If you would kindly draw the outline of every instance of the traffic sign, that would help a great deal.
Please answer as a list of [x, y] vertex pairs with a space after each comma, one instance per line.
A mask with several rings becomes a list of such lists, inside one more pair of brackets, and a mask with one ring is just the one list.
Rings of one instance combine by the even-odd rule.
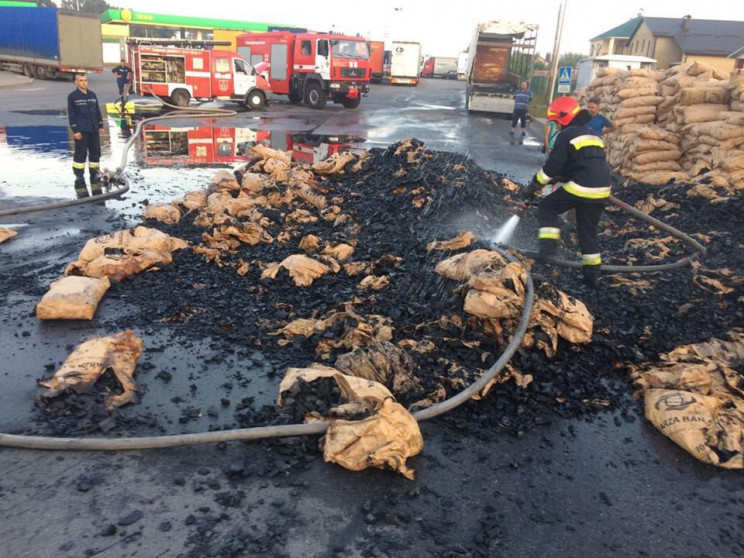
[[569, 84], [559, 84], [557, 87], [557, 92], [560, 93], [570, 93], [571, 89], [571, 88]]
[[558, 85], [571, 85], [572, 67], [559, 67], [558, 72]]

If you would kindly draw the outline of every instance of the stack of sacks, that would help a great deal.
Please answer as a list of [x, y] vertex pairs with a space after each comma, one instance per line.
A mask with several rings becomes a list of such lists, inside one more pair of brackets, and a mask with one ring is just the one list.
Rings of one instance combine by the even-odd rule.
[[665, 184], [672, 180], [683, 181], [687, 178], [678, 161], [682, 155], [679, 136], [655, 125], [634, 124], [625, 127], [624, 133], [612, 142], [612, 156], [607, 159], [616, 166], [616, 172], [635, 181], [647, 184]]
[[[675, 163], [681, 154], [676, 137], [670, 140], [663, 130], [656, 131], [650, 130], [655, 119], [656, 107], [664, 100], [658, 95], [659, 83], [665, 76], [665, 72], [641, 69], [627, 71], [611, 68], [600, 69], [598, 78], [578, 93], [578, 100], [584, 107], [590, 98], [599, 97], [601, 105], [601, 112], [618, 126], [618, 130], [605, 138], [607, 158], [614, 172], [627, 176], [633, 173], [638, 176], [644, 176], [657, 171], [678, 172], [682, 169]], [[638, 135], [641, 129], [646, 130], [646, 136], [642, 138]], [[664, 145], [653, 145], [652, 141], [666, 141]], [[633, 164], [640, 165], [640, 169], [633, 168]]]
[[729, 80], [729, 84], [731, 88], [730, 96], [731, 100], [730, 107], [731, 111], [744, 112], [744, 69], [737, 69], [731, 72]]

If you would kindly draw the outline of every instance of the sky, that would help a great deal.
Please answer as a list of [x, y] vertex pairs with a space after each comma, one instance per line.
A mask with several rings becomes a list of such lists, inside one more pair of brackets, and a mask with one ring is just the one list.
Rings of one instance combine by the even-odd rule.
[[559, 7], [566, 1], [566, 15], [559, 53], [574, 52], [588, 53], [590, 39], [637, 16], [640, 11], [647, 17], [681, 17], [688, 15], [698, 19], [729, 20], [744, 21], [744, 1], [738, 0], [613, 0], [394, 0], [342, 1], [278, 0], [261, 2], [216, 0], [209, 2], [190, 0], [124, 0], [120, 5], [136, 11], [274, 23], [362, 35], [369, 40], [404, 40], [421, 42], [424, 55], [439, 56], [455, 56], [470, 44], [477, 22], [501, 20], [539, 24], [537, 51], [542, 55], [553, 50]]

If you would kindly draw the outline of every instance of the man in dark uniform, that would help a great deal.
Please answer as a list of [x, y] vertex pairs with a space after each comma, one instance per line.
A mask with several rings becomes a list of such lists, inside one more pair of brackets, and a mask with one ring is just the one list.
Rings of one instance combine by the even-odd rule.
[[548, 183], [560, 180], [563, 184], [540, 202], [538, 209], [539, 230], [538, 234], [539, 258], [547, 262], [556, 255], [560, 237], [560, 215], [572, 209], [576, 209], [576, 222], [582, 259], [582, 267], [585, 284], [591, 288], [597, 288], [601, 263], [601, 256], [597, 233], [598, 224], [610, 193], [610, 170], [606, 160], [603, 140], [585, 125], [592, 117], [587, 111], [581, 110], [576, 100], [569, 97], [560, 97], [553, 101], [548, 109], [548, 120], [557, 122], [561, 127], [553, 148], [544, 166], [534, 177], [523, 193], [525, 198], [532, 198]]
[[91, 188], [93, 195], [101, 194], [99, 165], [101, 152], [100, 141], [100, 135], [104, 132], [102, 116], [96, 95], [87, 89], [87, 77], [83, 74], [77, 74], [74, 79], [78, 89], [69, 94], [67, 108], [69, 123], [74, 135], [75, 147], [73, 161], [73, 171], [75, 175], [75, 189], [78, 197], [87, 197], [88, 193], [85, 182], [85, 164], [88, 159]]
[[132, 72], [131, 68], [127, 66], [126, 61], [122, 59], [119, 65], [113, 68], [111, 72], [115, 74], [117, 83], [122, 110], [123, 112], [125, 106], [132, 78]]

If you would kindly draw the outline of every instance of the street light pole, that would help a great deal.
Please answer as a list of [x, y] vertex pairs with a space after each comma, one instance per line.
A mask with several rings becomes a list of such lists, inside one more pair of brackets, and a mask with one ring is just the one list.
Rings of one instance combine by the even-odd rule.
[[551, 81], [548, 105], [553, 101], [556, 82], [557, 78], [559, 59], [559, 54], [563, 28], [563, 23], [565, 19], [565, 14], [568, 0], [564, 0], [562, 5], [559, 8], [553, 52], [553, 57]]

